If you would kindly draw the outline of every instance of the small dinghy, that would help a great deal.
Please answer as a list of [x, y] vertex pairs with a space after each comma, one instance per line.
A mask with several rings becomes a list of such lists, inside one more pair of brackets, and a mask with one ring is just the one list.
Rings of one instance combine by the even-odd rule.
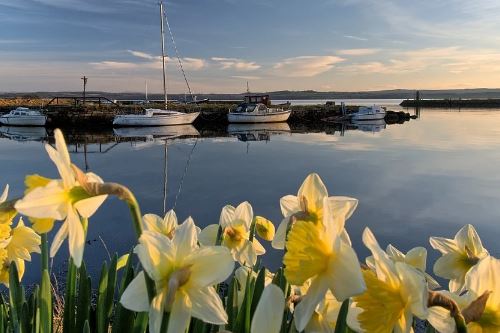
[[380, 106], [374, 105], [372, 106], [367, 106], [369, 107], [364, 106], [360, 107], [359, 108], [357, 112], [352, 114], [351, 117], [352, 120], [360, 121], [361, 120], [375, 120], [384, 119], [386, 114], [386, 109]]

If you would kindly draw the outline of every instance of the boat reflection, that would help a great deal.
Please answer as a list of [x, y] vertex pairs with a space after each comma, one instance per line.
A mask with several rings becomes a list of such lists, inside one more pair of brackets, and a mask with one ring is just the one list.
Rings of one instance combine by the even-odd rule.
[[292, 132], [291, 131], [290, 126], [286, 123], [263, 123], [241, 124], [229, 124], [227, 128], [227, 133], [232, 136], [236, 136], [239, 141], [247, 142], [250, 141], [269, 141], [272, 135], [278, 135]]
[[194, 126], [190, 125], [178, 125], [174, 126], [166, 126], [144, 127], [131, 127], [113, 128], [114, 135], [120, 138], [127, 138], [131, 139], [136, 138], [142, 138], [148, 141], [162, 140], [169, 139], [185, 137], [195, 137], [201, 135], [198, 131]]
[[378, 120], [374, 120], [358, 121], [354, 120], [352, 121], [352, 125], [354, 125], [356, 129], [365, 132], [369, 132], [376, 133], [386, 129], [386, 123], [384, 119], [380, 119]]
[[45, 127], [29, 127], [7, 126], [0, 126], [0, 136], [13, 140], [22, 142], [31, 141], [43, 141], [47, 138], [47, 133]]

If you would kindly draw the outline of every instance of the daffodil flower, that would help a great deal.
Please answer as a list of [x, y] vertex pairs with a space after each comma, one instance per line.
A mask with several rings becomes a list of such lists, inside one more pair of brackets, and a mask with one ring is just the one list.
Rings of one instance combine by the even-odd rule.
[[24, 261], [31, 261], [31, 253], [40, 253], [41, 238], [30, 228], [24, 225], [22, 218], [20, 218], [16, 227], [12, 228], [7, 224], [0, 224], [0, 282], [8, 286], [9, 284], [9, 272], [12, 262], [14, 262], [18, 271], [20, 281], [24, 275], [25, 267]]
[[8, 196], [9, 187], [8, 183], [5, 187], [3, 192], [1, 196], [0, 194], [0, 204], [6, 201], [6, 200]]
[[439, 237], [431, 237], [430, 242], [431, 246], [442, 253], [442, 257], [437, 260], [434, 265], [434, 273], [438, 276], [449, 280], [449, 291], [459, 293], [463, 291], [467, 272], [482, 259], [488, 256], [488, 252], [483, 246], [479, 236], [472, 225], [466, 225], [455, 235], [454, 239], [450, 239]]
[[[17, 211], [9, 204], [10, 205], [5, 205], [5, 207], [1, 207], [0, 212], [0, 224], [11, 224], [13, 219], [17, 215]], [[9, 185], [7, 184], [4, 189], [4, 190], [0, 196], [0, 206], [7, 201], [9, 189]]]
[[[467, 328], [469, 333], [493, 333], [500, 332], [500, 260], [489, 256], [487, 256], [471, 269], [466, 278], [465, 287], [468, 291], [464, 295], [459, 295], [446, 291], [438, 292], [455, 301], [462, 312], [467, 322]], [[450, 311], [442, 307], [435, 306], [429, 308], [429, 315], [428, 320], [435, 329], [442, 333], [452, 333], [456, 332], [456, 323], [450, 315]], [[481, 306], [472, 304], [480, 300]]]
[[160, 233], [147, 230], [143, 232], [135, 249], [144, 270], [155, 283], [156, 289], [156, 296], [149, 302], [144, 273], [140, 272], [131, 282], [123, 293], [120, 302], [127, 309], [138, 312], [149, 312], [149, 325], [151, 333], [156, 333], [160, 332], [164, 312], [170, 312], [167, 333], [185, 332], [192, 316], [210, 324], [221, 325], [226, 324], [228, 319], [221, 300], [213, 286], [225, 280], [233, 272], [234, 262], [228, 249], [221, 246], [212, 246], [198, 247], [197, 232], [193, 222], [190, 218], [177, 228], [175, 233], [171, 239]]
[[[304, 330], [319, 303], [324, 299], [326, 293], [329, 289], [336, 299], [341, 302], [350, 297], [361, 294], [366, 289], [358, 259], [355, 252], [349, 244], [341, 239], [342, 228], [332, 222], [333, 218], [328, 196], [323, 196], [321, 220], [317, 221], [298, 220], [289, 231], [285, 255], [283, 259], [285, 277], [292, 285], [301, 285], [311, 278], [311, 284], [306, 294], [296, 307], [294, 312], [295, 324], [298, 331]], [[319, 205], [317, 201], [313, 201], [315, 208]]]
[[[69, 237], [69, 252], [77, 267], [81, 266], [85, 241], [85, 231], [81, 222], [81, 218], [90, 218], [106, 198], [106, 195], [102, 195], [91, 197], [79, 184], [74, 173], [64, 138], [60, 130], [56, 129], [54, 133], [56, 142], [56, 149], [49, 145], [45, 146], [49, 156], [58, 169], [61, 179], [52, 180], [38, 187], [31, 189], [24, 197], [15, 204], [15, 208], [22, 214], [38, 219], [46, 219], [65, 220], [54, 238], [50, 251], [52, 258], [56, 253], [65, 239]], [[93, 173], [86, 173], [88, 182], [102, 183], [102, 179]]]
[[166, 236], [171, 239], [179, 225], [178, 222], [177, 217], [174, 210], [169, 210], [163, 218], [155, 214], [147, 214], [143, 216], [143, 220], [146, 230], [153, 231], [160, 233]]
[[358, 199], [342, 196], [328, 196], [328, 192], [324, 184], [318, 174], [312, 172], [304, 181], [298, 191], [297, 196], [289, 195], [282, 197], [280, 201], [281, 210], [284, 218], [276, 230], [276, 234], [272, 242], [273, 248], [280, 249], [284, 249], [287, 230], [289, 229], [289, 224], [293, 217], [304, 220], [313, 221], [322, 221], [324, 207], [323, 202], [326, 197], [328, 200], [328, 209], [330, 209], [331, 221], [336, 232], [342, 234], [343, 239], [350, 243], [349, 237], [344, 229], [345, 222], [353, 213], [356, 208], [358, 203]]
[[428, 313], [427, 308], [428, 290], [426, 281], [422, 274], [413, 267], [403, 262], [394, 262], [380, 247], [371, 231], [367, 227], [363, 233], [363, 243], [372, 253], [374, 259], [375, 271], [367, 269], [363, 273], [368, 290], [363, 294], [353, 298], [353, 307], [350, 311], [351, 318], [348, 322], [351, 328], [358, 332], [373, 333], [371, 332], [386, 333], [396, 332], [405, 333], [413, 332], [412, 325], [414, 316], [425, 320]]
[[342, 303], [336, 300], [332, 293], [328, 291], [325, 296], [325, 297], [318, 305], [309, 322], [305, 328], [305, 333], [332, 333], [334, 332], [340, 310]]
[[[392, 245], [390, 244], [386, 247], [386, 252], [389, 258], [395, 262], [402, 262], [407, 264], [415, 268], [422, 273], [425, 277], [428, 283], [429, 289], [433, 290], [440, 287], [439, 283], [430, 275], [426, 273], [427, 250], [422, 247], [415, 247], [410, 250], [405, 254]], [[375, 270], [374, 256], [370, 256], [366, 258], [366, 262], [367, 266], [374, 270]]]
[[251, 206], [248, 202], [243, 202], [235, 208], [230, 205], [223, 207], [220, 217], [219, 225], [213, 224], [208, 226], [200, 232], [200, 243], [204, 245], [215, 245], [219, 226], [222, 228], [222, 245], [228, 248], [233, 256], [234, 260], [243, 265], [254, 266], [257, 260], [257, 256], [265, 254], [265, 249], [255, 237], [250, 242], [250, 230], [253, 219], [253, 210]]

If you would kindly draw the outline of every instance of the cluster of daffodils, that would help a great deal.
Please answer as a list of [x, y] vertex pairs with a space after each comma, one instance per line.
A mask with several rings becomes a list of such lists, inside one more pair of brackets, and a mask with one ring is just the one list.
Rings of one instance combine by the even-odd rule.
[[[36, 175], [27, 176], [25, 195], [17, 200], [7, 201], [8, 186], [0, 198], [0, 282], [8, 284], [10, 266], [15, 263], [21, 279], [24, 269], [24, 261], [31, 259], [30, 253], [39, 252], [57, 221], [61, 222], [50, 247], [50, 255], [54, 256], [67, 238], [72, 265], [78, 267], [82, 264], [88, 221], [109, 195], [115, 195], [127, 202], [131, 210], [138, 241], [133, 251], [141, 264], [134, 277], [124, 288], [119, 301], [124, 308], [139, 313], [147, 313], [149, 332], [253, 332], [276, 333], [301, 332], [312, 333], [329, 332], [398, 333], [413, 332], [416, 319], [426, 321], [440, 332], [500, 333], [500, 260], [492, 257], [483, 246], [477, 233], [471, 225], [464, 226], [453, 239], [431, 237], [430, 245], [442, 254], [433, 267], [434, 275], [449, 281], [447, 290], [442, 289], [437, 281], [426, 272], [427, 250], [421, 246], [404, 253], [390, 244], [383, 250], [370, 228], [363, 230], [362, 242], [372, 254], [361, 263], [344, 226], [357, 207], [358, 199], [342, 196], [331, 196], [317, 173], [307, 176], [296, 195], [286, 195], [279, 200], [283, 218], [277, 229], [271, 221], [255, 214], [249, 202], [223, 206], [218, 224], [210, 224], [201, 230], [190, 216], [181, 223], [172, 209], [163, 218], [152, 213], [141, 216], [139, 207], [132, 194], [122, 186], [105, 182], [94, 173], [84, 173], [71, 162], [62, 132], [55, 130], [55, 148], [47, 144], [47, 152], [59, 172], [60, 179], [51, 179]], [[274, 273], [264, 268], [259, 257], [266, 253], [266, 243], [283, 254], [282, 267]], [[15, 228], [12, 223], [18, 213], [29, 217], [31, 228], [26, 226], [20, 217]]]

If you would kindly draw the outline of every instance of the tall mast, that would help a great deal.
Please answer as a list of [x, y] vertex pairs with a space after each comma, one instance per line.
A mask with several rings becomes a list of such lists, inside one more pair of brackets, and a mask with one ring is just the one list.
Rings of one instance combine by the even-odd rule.
[[166, 80], [165, 59], [165, 52], [164, 31], [164, 12], [163, 1], [160, 1], [160, 7], [161, 27], [161, 38], [162, 54], [162, 58], [163, 78], [163, 86], [165, 105], [165, 111], [167, 108], [167, 99]]

